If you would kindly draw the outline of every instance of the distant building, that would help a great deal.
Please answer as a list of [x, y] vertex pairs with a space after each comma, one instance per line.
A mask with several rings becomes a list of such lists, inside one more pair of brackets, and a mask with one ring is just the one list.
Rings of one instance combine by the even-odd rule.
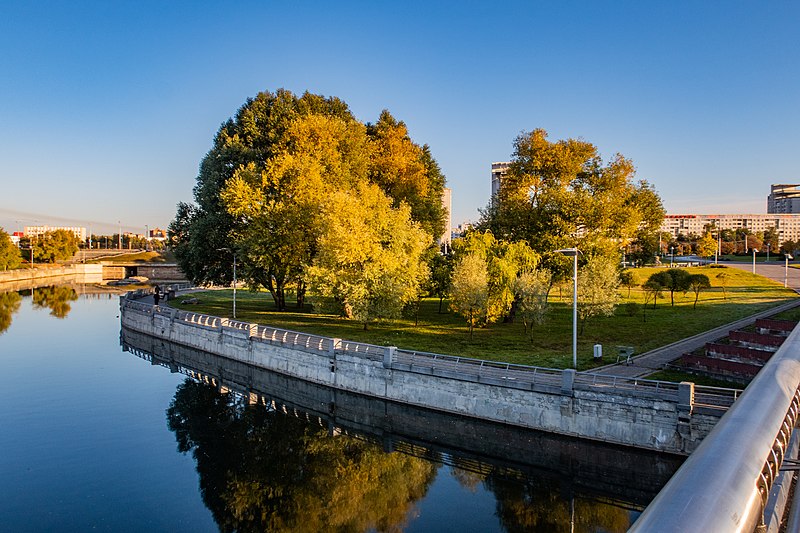
[[450, 244], [451, 240], [452, 222], [452, 190], [449, 188], [443, 188], [442, 203], [445, 213], [445, 230], [438, 240], [439, 244]]
[[507, 174], [511, 162], [495, 162], [491, 164], [491, 200], [493, 204], [496, 197], [499, 193], [502, 181]]
[[86, 240], [87, 232], [85, 227], [77, 227], [55, 226], [42, 225], [40, 226], [25, 226], [24, 231], [24, 235], [28, 237], [37, 237], [49, 232], [60, 230], [64, 230], [73, 233], [76, 237], [76, 238], [82, 242]]
[[718, 229], [746, 229], [753, 233], [762, 232], [773, 227], [777, 231], [780, 243], [788, 240], [797, 241], [800, 237], [800, 213], [797, 214], [684, 214], [666, 215], [661, 227], [661, 232], [667, 232], [674, 236], [694, 234], [701, 235], [707, 225], [712, 225]]
[[15, 232], [9, 236], [12, 242], [15, 246], [19, 247], [20, 243], [20, 235], [17, 234], [20, 232]]
[[160, 228], [156, 228], [149, 231], [149, 238], [153, 240], [165, 241], [167, 237], [166, 231]]
[[771, 192], [768, 196], [767, 203], [767, 213], [772, 214], [785, 214], [800, 213], [800, 184], [773, 184], [771, 187]]

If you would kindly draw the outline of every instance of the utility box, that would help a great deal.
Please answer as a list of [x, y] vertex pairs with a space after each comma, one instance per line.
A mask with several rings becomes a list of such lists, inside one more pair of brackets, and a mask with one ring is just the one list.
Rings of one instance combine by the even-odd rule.
[[600, 344], [595, 344], [593, 348], [593, 356], [595, 361], [598, 361], [602, 359], [602, 345]]

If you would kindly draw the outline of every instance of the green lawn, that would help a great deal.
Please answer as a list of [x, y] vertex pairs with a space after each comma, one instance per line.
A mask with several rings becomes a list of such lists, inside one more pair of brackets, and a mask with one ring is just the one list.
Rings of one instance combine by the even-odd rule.
[[153, 251], [149, 252], [143, 251], [126, 254], [115, 255], [89, 261], [90, 262], [106, 262], [115, 263], [113, 262], [126, 263], [132, 262], [141, 263], [174, 263], [175, 259], [171, 252], [157, 252]]
[[[417, 327], [412, 317], [372, 325], [365, 332], [362, 325], [335, 316], [316, 314], [309, 308], [284, 312], [275, 312], [268, 293], [253, 293], [243, 290], [237, 291], [237, 319], [301, 331], [383, 345], [391, 345], [411, 349], [485, 359], [560, 368], [571, 366], [572, 314], [566, 290], [561, 296], [557, 288], [551, 292], [551, 310], [545, 324], [536, 327], [533, 343], [526, 337], [521, 320], [511, 324], [499, 323], [476, 329], [471, 341], [463, 319], [449, 312], [438, 314], [438, 299], [423, 300]], [[603, 344], [606, 362], [616, 359], [616, 345], [632, 345], [638, 354], [741, 318], [797, 297], [796, 293], [766, 278], [733, 268], [695, 267], [688, 271], [705, 273], [711, 280], [713, 288], [701, 294], [697, 309], [693, 309], [694, 293], [675, 294], [675, 307], [670, 305], [668, 291], [653, 310], [651, 303], [643, 316], [641, 306], [644, 294], [638, 289], [633, 289], [629, 298], [627, 288], [621, 288], [621, 304], [614, 316], [589, 320], [578, 340], [579, 368], [585, 369], [593, 367], [592, 348], [595, 343]], [[217, 290], [198, 293], [199, 305], [181, 305], [179, 299], [170, 303], [180, 308], [220, 316], [231, 316], [232, 290]], [[638, 283], [644, 281], [656, 268], [634, 269]], [[635, 316], [628, 316], [627, 302], [640, 304]], [[727, 273], [725, 297], [717, 275], [722, 272]]]

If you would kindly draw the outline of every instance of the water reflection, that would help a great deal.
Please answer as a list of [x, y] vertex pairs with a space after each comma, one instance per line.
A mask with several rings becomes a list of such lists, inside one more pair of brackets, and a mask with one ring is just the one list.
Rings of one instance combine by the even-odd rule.
[[431, 489], [449, 474], [463, 490], [494, 506], [474, 528], [489, 531], [626, 531], [639, 510], [644, 509], [681, 463], [680, 458], [572, 439], [386, 402], [308, 383], [123, 329], [121, 334], [124, 348], [154, 364], [193, 376], [179, 387], [168, 410], [168, 426], [175, 434], [179, 450], [192, 453], [197, 465], [203, 498], [223, 531], [275, 530], [280, 531], [387, 531], [452, 529], [450, 522], [432, 520], [430, 508], [445, 508], [461, 503], [456, 495]]
[[50, 315], [60, 319], [66, 318], [71, 310], [70, 302], [78, 300], [78, 295], [73, 287], [65, 285], [59, 286], [51, 286], [39, 288], [32, 291], [32, 299], [34, 308], [46, 308], [50, 309]]
[[15, 313], [19, 311], [22, 299], [19, 293], [15, 292], [7, 292], [3, 293], [0, 293], [0, 334], [4, 333], [10, 326], [12, 322], [12, 318]]
[[247, 405], [236, 401], [233, 395], [220, 393], [212, 386], [187, 379], [178, 389], [167, 413], [169, 427], [175, 434], [179, 450], [192, 453], [197, 463], [202, 495], [222, 531], [286, 531], [307, 532], [330, 531], [402, 531], [411, 506], [424, 495], [435, 476], [436, 468], [431, 462], [401, 454], [386, 454], [376, 445], [349, 436], [329, 437], [327, 430], [263, 405]]

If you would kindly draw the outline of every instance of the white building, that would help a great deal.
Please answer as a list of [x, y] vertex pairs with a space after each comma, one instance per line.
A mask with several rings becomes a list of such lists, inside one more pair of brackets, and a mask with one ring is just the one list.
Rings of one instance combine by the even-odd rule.
[[783, 214], [800, 213], [800, 184], [773, 184], [771, 187], [771, 192], [768, 196], [767, 203], [767, 213], [772, 214]]
[[511, 163], [509, 162], [495, 162], [491, 164], [491, 193], [492, 203], [499, 192], [503, 178], [507, 175], [508, 169]]
[[24, 235], [27, 237], [37, 237], [43, 235], [44, 233], [51, 232], [58, 230], [64, 230], [72, 233], [82, 242], [86, 240], [87, 232], [85, 227], [76, 227], [54, 226], [43, 225], [41, 226], [25, 226], [24, 231]]
[[666, 215], [661, 227], [661, 232], [667, 232], [676, 237], [681, 234], [688, 235], [692, 233], [702, 235], [707, 225], [712, 225], [718, 229], [746, 229], [753, 233], [762, 232], [773, 227], [777, 231], [780, 243], [789, 240], [795, 241], [800, 239], [800, 213], [797, 214], [684, 214]]

